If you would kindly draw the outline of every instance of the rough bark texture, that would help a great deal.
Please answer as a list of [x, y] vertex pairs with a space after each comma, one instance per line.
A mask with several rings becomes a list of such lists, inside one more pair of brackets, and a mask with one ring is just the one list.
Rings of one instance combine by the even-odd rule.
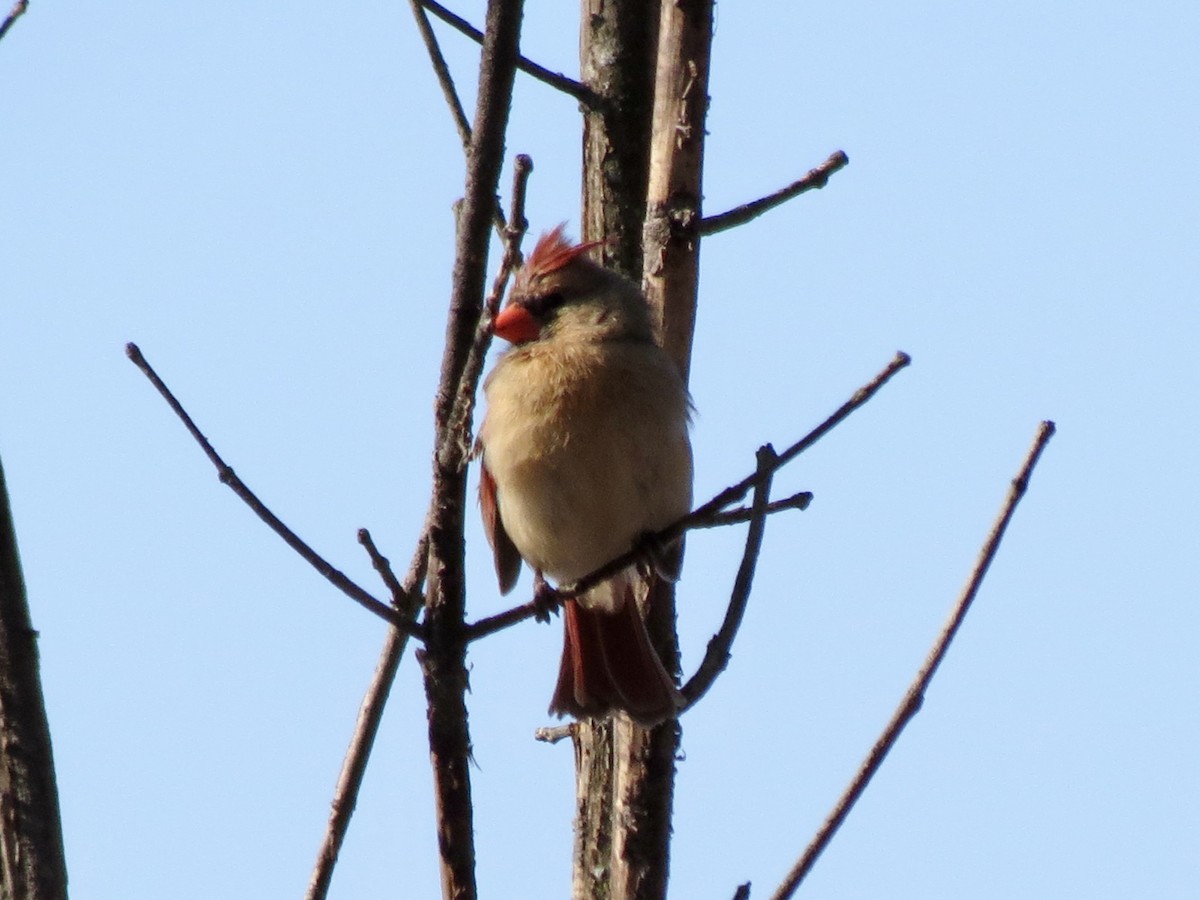
[[40, 681], [36, 631], [32, 628], [3, 471], [0, 465], [0, 896], [7, 900], [58, 900], [67, 897], [67, 880], [58, 799], [49, 729]]
[[658, 2], [623, 0], [583, 0], [581, 15], [581, 78], [600, 100], [594, 107], [584, 109], [582, 222], [584, 240], [610, 239], [605, 249], [606, 263], [637, 282], [642, 276], [641, 234], [644, 220], [650, 155], [650, 132], [653, 107], [653, 80], [657, 38]]
[[494, 213], [518, 49], [522, 8], [522, 0], [490, 0], [481, 59], [478, 100], [469, 155], [466, 189], [459, 211], [451, 309], [436, 407], [437, 443], [434, 470], [434, 505], [431, 513], [425, 649], [422, 659], [428, 705], [430, 754], [434, 777], [443, 896], [447, 900], [472, 900], [476, 895], [473, 817], [469, 772], [470, 746], [466, 705], [464, 544], [465, 468], [470, 436], [453, 432], [459, 428], [469, 433], [470, 420], [454, 423], [452, 413], [483, 307], [488, 241]]
[[662, 310], [663, 345], [687, 377], [694, 329], [699, 268], [699, 226], [701, 218], [703, 157], [708, 97], [709, 65], [713, 25], [713, 0], [691, 0], [663, 5], [657, 65], [653, 139], [644, 245], [644, 286], [653, 306]]
[[[581, 14], [581, 78], [600, 100], [596, 105], [584, 109], [582, 225], [584, 240], [609, 239], [604, 249], [607, 264], [636, 281], [642, 276], [641, 242], [648, 177], [658, 3], [623, 0], [583, 0]], [[600, 900], [626, 896], [614, 890], [614, 853], [615, 735], [612, 721], [581, 722], [575, 734], [577, 798], [572, 896]], [[637, 826], [628, 821], [623, 827]]]
[[[669, 72], [664, 75], [659, 30], [660, 4], [619, 0], [584, 0], [581, 29], [581, 72], [584, 83], [603, 100], [598, 107], [584, 111], [583, 238], [609, 238], [605, 251], [608, 264], [637, 281], [646, 269], [642, 243], [651, 192], [651, 156], [656, 130], [667, 120], [656, 114], [656, 78], [675, 90], [679, 79]], [[658, 900], [665, 897], [669, 867], [670, 827], [679, 726], [673, 721], [648, 731], [626, 721], [582, 724], [576, 734], [577, 776], [576, 847], [573, 892], [575, 897], [621, 900]], [[650, 600], [649, 631], [669, 670], [677, 675], [678, 661], [673, 585], [659, 584]], [[667, 347], [686, 376], [688, 353], [680, 354], [671, 342], [680, 335], [663, 331]], [[694, 301], [694, 279], [679, 292], [686, 310]], [[668, 3], [661, 11], [662, 21], [676, 25]], [[660, 322], [673, 322], [679, 314], [659, 311]], [[689, 348], [693, 315], [688, 312], [686, 338]], [[655, 306], [664, 302], [664, 290], [650, 297]]]
[[[701, 218], [703, 150], [708, 99], [707, 89], [712, 30], [713, 0], [662, 3], [658, 32], [646, 215], [643, 239], [643, 283], [651, 306], [658, 312], [662, 344], [688, 380], [699, 276], [699, 236], [696, 230]], [[612, 896], [629, 900], [660, 900], [666, 896], [675, 769], [681, 733], [678, 721], [669, 721], [648, 731], [626, 722], [619, 723], [614, 746], [616, 781]], [[647, 608], [649, 632], [669, 670], [678, 677], [679, 662], [674, 585], [660, 582], [654, 586]]]

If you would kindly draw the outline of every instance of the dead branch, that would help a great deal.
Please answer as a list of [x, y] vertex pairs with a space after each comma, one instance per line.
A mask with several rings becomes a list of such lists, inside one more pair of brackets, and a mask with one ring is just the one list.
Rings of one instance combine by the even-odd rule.
[[0, 748], [0, 894], [7, 900], [67, 900], [67, 875], [50, 732], [39, 673], [38, 634], [32, 625], [4, 474], [0, 465]]
[[857, 801], [909, 722], [921, 708], [929, 685], [967, 613], [998, 550], [1001, 541], [1018, 504], [1026, 492], [1032, 472], [1056, 428], [1053, 422], [1044, 420], [1017, 476], [1012, 482], [1005, 502], [981, 550], [975, 566], [946, 623], [892, 718], [860, 767], [859, 771], [796, 864], [773, 895], [771, 900], [785, 900], [792, 897]]
[[[911, 358], [901, 351], [885, 368], [818, 426], [773, 459], [769, 468], [771, 475], [807, 449], [867, 402], [897, 373], [911, 363]], [[689, 530], [740, 519], [743, 513], [739, 509], [731, 515], [725, 512], [725, 507], [742, 500], [764, 476], [756, 471], [740, 481], [724, 489], [707, 502], [652, 537], [655, 544], [669, 545]], [[530, 602], [482, 619], [466, 626], [467, 640], [476, 640], [534, 616], [541, 607]], [[562, 586], [559, 595], [563, 600], [579, 595], [642, 559], [643, 551], [636, 547], [571, 585]], [[774, 509], [768, 507], [767, 514], [791, 508], [804, 508], [782, 500]]]
[[[722, 527], [751, 521], [754, 517], [753, 510], [749, 507], [740, 507], [735, 509], [723, 511], [713, 515], [711, 519], [706, 522], [698, 522], [693, 525], [692, 529], [701, 529]], [[768, 516], [788, 510], [806, 510], [813, 500], [813, 493], [805, 491], [794, 494], [787, 498], [768, 503], [764, 511]]]
[[[348, 828], [385, 705], [406, 643], [405, 635], [391, 630], [382, 650], [373, 679], [360, 706], [360, 712], [331, 806], [332, 810], [325, 837], [311, 878], [306, 900], [323, 900], [327, 896], [338, 854]], [[466, 387], [476, 384], [490, 337], [490, 322], [499, 304], [509, 274], [519, 258], [519, 244], [527, 226], [524, 211], [527, 181], [532, 169], [532, 159], [520, 154], [515, 161], [513, 192], [504, 260], [485, 306], [491, 315], [482, 316], [470, 354], [480, 356], [476, 363], [471, 356], [465, 366], [460, 393], [451, 414], [451, 432], [467, 430], [475, 391]], [[411, 617], [419, 610], [420, 598], [416, 593], [424, 580], [428, 561], [428, 535], [429, 521], [428, 517], [404, 583], [397, 580], [388, 563], [379, 553], [365, 528], [358, 534], [375, 567], [391, 591], [394, 605]]]
[[332, 584], [364, 608], [387, 621], [407, 635], [422, 638], [422, 628], [414, 622], [407, 620], [396, 610], [376, 598], [323, 558], [277, 517], [237, 475], [216, 451], [175, 396], [148, 362], [136, 344], [127, 343], [126, 354], [151, 382], [216, 468], [220, 482], [229, 487], [250, 509], [307, 562]]
[[806, 176], [771, 194], [716, 215], [705, 217], [699, 223], [699, 233], [704, 237], [745, 223], [805, 192], [825, 187], [830, 177], [849, 163], [849, 157], [839, 149], [819, 166], [809, 171]]
[[533, 169], [533, 161], [527, 154], [519, 154], [515, 159], [510, 214], [504, 233], [504, 252], [499, 269], [484, 305], [464, 367], [455, 401], [449, 417], [449, 433], [460, 436], [463, 443], [455, 448], [455, 455], [461, 466], [466, 466], [470, 455], [470, 421], [474, 411], [478, 385], [489, 346], [493, 337], [491, 327], [511, 275], [521, 262], [520, 246], [528, 226], [525, 214], [525, 202], [528, 179]]
[[0, 25], [0, 40], [4, 37], [15, 22], [27, 11], [28, 5], [28, 0], [18, 0]]
[[768, 513], [769, 494], [776, 455], [769, 443], [760, 448], [757, 454], [757, 466], [750, 520], [743, 557], [736, 576], [730, 602], [720, 629], [709, 642], [705, 655], [696, 673], [680, 690], [685, 702], [684, 711], [697, 703], [728, 665], [733, 642], [739, 629], [749, 598]]
[[[580, 102], [588, 106], [596, 106], [602, 101], [590, 88], [560, 73], [556, 73], [522, 56], [518, 56], [516, 68], [556, 89], [573, 97]], [[419, 3], [435, 16], [459, 32], [477, 43], [483, 43], [483, 34], [466, 20], [455, 14], [434, 0], [413, 0]]]
[[[355, 727], [334, 792], [330, 817], [306, 895], [306, 900], [326, 900], [334, 869], [357, 802], [366, 769], [390, 691], [407, 642], [407, 635], [397, 629], [389, 629], [372, 681], [361, 703]], [[366, 529], [361, 529], [358, 537], [372, 559], [373, 564], [392, 593], [394, 606], [407, 618], [414, 619], [421, 608], [420, 588], [424, 580], [428, 556], [428, 539], [424, 533], [419, 541], [403, 583], [397, 579], [388, 562], [379, 552]]]
[[534, 735], [535, 740], [547, 743], [554, 744], [564, 739], [575, 736], [577, 729], [577, 723], [570, 722], [562, 725], [543, 727], [536, 729]]
[[429, 569], [426, 582], [425, 653], [421, 660], [427, 701], [430, 760], [433, 773], [442, 887], [445, 900], [474, 900], [477, 894], [470, 770], [470, 739], [465, 694], [468, 684], [463, 623], [465, 614], [464, 521], [466, 502], [465, 462], [469, 453], [470, 416], [454, 417], [483, 312], [489, 230], [494, 213], [516, 67], [523, 0], [489, 0], [480, 63], [477, 102], [463, 198], [459, 213], [446, 340], [435, 403], [435, 444], [432, 499], [429, 523]]
[[448, 67], [430, 23], [422, 0], [409, 0], [420, 33], [430, 58], [430, 61], [449, 108], [465, 153], [469, 149], [471, 142], [471, 129]]

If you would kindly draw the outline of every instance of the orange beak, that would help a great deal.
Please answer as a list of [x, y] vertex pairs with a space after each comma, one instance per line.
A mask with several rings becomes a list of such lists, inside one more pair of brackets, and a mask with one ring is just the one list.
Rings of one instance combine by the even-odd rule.
[[520, 304], [510, 304], [498, 313], [493, 323], [493, 331], [496, 335], [509, 342], [515, 344], [525, 343], [536, 339], [539, 335], [541, 326], [536, 317]]

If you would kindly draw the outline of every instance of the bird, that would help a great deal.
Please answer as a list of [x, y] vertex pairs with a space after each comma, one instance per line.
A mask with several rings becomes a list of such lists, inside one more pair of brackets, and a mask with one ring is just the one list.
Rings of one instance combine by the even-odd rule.
[[636, 284], [588, 257], [603, 241], [573, 244], [564, 237], [565, 223], [542, 236], [514, 278], [507, 302], [494, 318], [493, 333], [510, 343], [484, 381], [486, 409], [478, 434], [480, 508], [502, 595], [514, 588], [524, 560], [535, 572], [535, 604], [548, 579], [566, 587], [637, 547], [643, 560], [579, 595], [562, 600], [565, 643], [549, 712], [560, 717], [601, 718], [622, 712], [647, 728], [678, 715], [682, 697], [649, 638], [637, 597], [647, 598], [654, 578], [677, 579], [682, 547], [657, 543], [651, 537], [689, 512], [692, 499], [691, 399], [680, 371], [657, 342], [648, 302]]

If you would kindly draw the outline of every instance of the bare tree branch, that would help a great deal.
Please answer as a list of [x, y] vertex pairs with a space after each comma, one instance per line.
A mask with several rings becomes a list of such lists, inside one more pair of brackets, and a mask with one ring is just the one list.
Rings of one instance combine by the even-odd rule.
[[976, 564], [952, 612], [917, 675], [884, 731], [860, 767], [859, 771], [796, 864], [773, 895], [771, 900], [785, 900], [792, 897], [857, 801], [908, 723], [921, 708], [929, 685], [967, 613], [998, 550], [1001, 541], [1019, 502], [1026, 492], [1032, 472], [1056, 428], [1053, 422], [1044, 420], [1017, 476], [1012, 482], [1005, 502], [981, 550]]
[[[305, 900], [324, 900], [330, 887], [333, 869], [351, 818], [387, 698], [406, 644], [406, 635], [393, 630], [388, 636], [371, 684], [362, 702], [358, 720], [332, 802], [332, 813]], [[509, 275], [520, 258], [519, 244], [527, 228], [524, 210], [527, 183], [533, 164], [529, 156], [519, 155], [515, 162], [510, 224], [506, 230], [506, 247], [500, 270], [485, 305], [488, 314], [482, 317], [463, 374], [459, 392], [451, 417], [450, 434], [465, 430], [470, 418], [474, 395], [473, 386], [478, 382], [483, 356], [490, 341], [490, 326]], [[411, 618], [415, 616], [421, 602], [416, 593], [424, 579], [428, 557], [428, 521], [403, 585], [397, 580], [386, 559], [379, 553], [366, 529], [359, 530], [359, 538], [371, 557], [374, 566], [392, 592], [393, 604]]]
[[[371, 683], [362, 701], [356, 724], [335, 789], [331, 807], [331, 814], [306, 895], [306, 900], [326, 900], [334, 869], [357, 802], [366, 769], [390, 691], [408, 639], [399, 629], [390, 629]], [[361, 529], [358, 537], [371, 557], [373, 564], [392, 593], [394, 606], [411, 621], [421, 609], [420, 587], [424, 580], [428, 556], [428, 538], [424, 533], [418, 543], [403, 584], [397, 580], [387, 560], [380, 554], [366, 529]]]
[[233, 471], [199, 430], [191, 417], [145, 358], [135, 343], [127, 343], [126, 354], [157, 389], [217, 470], [220, 481], [229, 487], [263, 521], [295, 551], [333, 585], [364, 608], [387, 621], [408, 635], [422, 639], [422, 628], [415, 623], [407, 620], [396, 610], [376, 598], [323, 558], [279, 519]]
[[[555, 73], [522, 56], [518, 56], [517, 68], [556, 89], [573, 97], [580, 102], [589, 106], [596, 106], [603, 101], [588, 87], [560, 73]], [[467, 21], [433, 0], [413, 0], [419, 3], [435, 16], [462, 34], [478, 43], [482, 43], [483, 35]]]
[[420, 33], [429, 55], [430, 60], [455, 124], [465, 153], [469, 149], [471, 142], [471, 129], [448, 67], [431, 26], [422, 0], [409, 0]]
[[39, 671], [38, 634], [32, 625], [4, 473], [0, 465], [0, 749], [0, 895], [9, 900], [67, 900], [67, 878], [58, 795], [50, 734]]
[[510, 215], [504, 233], [504, 252], [499, 269], [484, 305], [464, 367], [455, 401], [449, 417], [449, 433], [459, 436], [465, 444], [455, 447], [455, 456], [464, 467], [470, 457], [470, 421], [474, 410], [478, 384], [481, 377], [487, 351], [492, 339], [492, 325], [511, 274], [521, 263], [520, 245], [529, 226], [525, 216], [525, 202], [528, 179], [533, 169], [533, 161], [527, 154], [520, 154], [515, 158]]
[[849, 163], [849, 157], [839, 149], [819, 166], [809, 171], [806, 176], [778, 191], [720, 214], [704, 217], [699, 224], [699, 233], [704, 237], [745, 223], [805, 192], [825, 187], [830, 177]]
[[517, 60], [523, 0], [489, 0], [481, 55], [476, 109], [463, 198], [457, 219], [457, 236], [445, 346], [435, 403], [435, 442], [432, 501], [428, 532], [430, 541], [429, 568], [426, 582], [425, 653], [421, 659], [427, 703], [430, 759], [434, 783], [442, 889], [444, 900], [473, 900], [477, 895], [470, 769], [470, 739], [465, 695], [468, 683], [463, 625], [465, 613], [464, 518], [466, 503], [465, 463], [469, 453], [470, 416], [455, 417], [455, 408], [471, 373], [469, 368], [483, 311], [490, 222], [494, 215]]
[[749, 598], [768, 513], [769, 494], [776, 455], [769, 443], [760, 448], [757, 454], [757, 467], [750, 521], [742, 560], [737, 573], [730, 601], [721, 628], [709, 642], [704, 658], [696, 673], [680, 691], [685, 701], [684, 711], [700, 700], [729, 663], [732, 645], [742, 620]]
[[[722, 527], [751, 521], [754, 517], [753, 510], [748, 507], [740, 507], [732, 510], [728, 510], [715, 514], [707, 522], [696, 522], [691, 528], [700, 529]], [[772, 501], [765, 507], [765, 512], [768, 516], [788, 510], [806, 510], [813, 500], [813, 493], [805, 491], [797, 493], [778, 501]]]
[[[911, 363], [911, 358], [901, 351], [872, 381], [857, 390], [853, 396], [822, 423], [773, 459], [770, 468], [771, 475], [811, 446], [869, 400], [897, 373]], [[730, 515], [722, 511], [732, 503], [739, 502], [763, 477], [757, 471], [737, 483], [721, 491], [706, 503], [652, 536], [652, 544], [668, 545], [693, 528], [710, 527]], [[644, 549], [635, 547], [571, 585], [561, 586], [558, 597], [566, 599], [579, 595], [644, 558]], [[482, 619], [466, 626], [467, 639], [473, 641], [535, 616], [545, 605], [530, 602]], [[793, 507], [789, 501], [782, 501], [774, 510], [768, 507], [768, 513]], [[742, 512], [738, 510], [733, 513], [740, 519]]]
[[543, 727], [536, 729], [534, 735], [535, 740], [547, 743], [554, 744], [569, 737], [573, 737], [577, 730], [577, 722], [570, 722], [562, 725]]
[[0, 24], [0, 40], [4, 37], [15, 22], [27, 11], [28, 5], [28, 0], [17, 0], [6, 17]]

